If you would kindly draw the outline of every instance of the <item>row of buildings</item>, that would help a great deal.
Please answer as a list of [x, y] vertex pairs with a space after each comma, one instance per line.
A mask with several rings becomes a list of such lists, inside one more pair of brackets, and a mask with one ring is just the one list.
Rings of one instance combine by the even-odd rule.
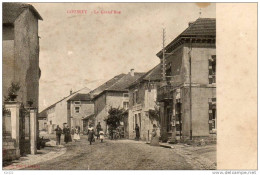
[[139, 124], [141, 139], [148, 140], [153, 124], [159, 125], [161, 133], [166, 133], [168, 138], [177, 139], [193, 139], [199, 137], [216, 137], [217, 120], [216, 99], [216, 20], [207, 18], [198, 18], [195, 22], [191, 22], [186, 29], [163, 49], [157, 53], [160, 63], [148, 72], [144, 73], [136, 72], [132, 69], [128, 74], [121, 74], [116, 76], [92, 91], [86, 88], [73, 93], [56, 103], [47, 108], [40, 113], [41, 123], [41, 129], [47, 130], [50, 134], [57, 125], [62, 125], [67, 122], [70, 127], [80, 126], [83, 133], [89, 123], [96, 125], [99, 121], [106, 132], [107, 128], [104, 120], [108, 115], [108, 110], [112, 107], [116, 108], [119, 107], [126, 109], [128, 113], [127, 119], [123, 122], [125, 133], [125, 137], [131, 139], [135, 139], [135, 124]]

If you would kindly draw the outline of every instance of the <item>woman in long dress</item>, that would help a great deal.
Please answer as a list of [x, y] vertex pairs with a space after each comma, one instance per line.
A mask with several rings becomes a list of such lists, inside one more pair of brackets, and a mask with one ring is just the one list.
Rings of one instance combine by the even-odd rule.
[[88, 134], [88, 141], [90, 142], [90, 146], [92, 144], [94, 137], [94, 130], [92, 126], [90, 125], [88, 129], [87, 136]]
[[159, 146], [159, 137], [157, 133], [157, 127], [154, 123], [153, 125], [152, 136], [150, 145], [153, 146]]
[[79, 140], [80, 140], [79, 129], [77, 126], [75, 129], [74, 136], [74, 138], [75, 142]]

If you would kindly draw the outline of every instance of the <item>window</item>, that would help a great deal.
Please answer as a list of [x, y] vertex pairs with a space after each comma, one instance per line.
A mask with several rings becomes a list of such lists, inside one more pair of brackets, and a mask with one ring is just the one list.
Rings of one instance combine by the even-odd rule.
[[138, 102], [138, 90], [135, 90], [133, 93], [133, 105], [137, 104]]
[[209, 132], [212, 134], [216, 133], [217, 129], [217, 118], [216, 103], [216, 98], [212, 98], [210, 99], [209, 100]]
[[129, 105], [129, 102], [125, 102], [127, 101], [123, 102], [123, 107], [124, 109], [128, 109]]
[[125, 98], [129, 97], [129, 94], [128, 93], [123, 93], [123, 97], [127, 97]]
[[76, 105], [80, 105], [82, 103], [79, 101], [75, 101], [74, 104]]
[[79, 113], [80, 109], [80, 107], [75, 107], [75, 113]]
[[216, 83], [216, 55], [213, 55], [209, 60], [209, 68], [208, 66], [209, 70], [209, 84], [213, 84]]

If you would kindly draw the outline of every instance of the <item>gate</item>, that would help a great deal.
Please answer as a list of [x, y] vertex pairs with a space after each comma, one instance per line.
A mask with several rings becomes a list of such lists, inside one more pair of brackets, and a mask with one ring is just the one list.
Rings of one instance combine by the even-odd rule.
[[21, 156], [28, 154], [30, 154], [30, 113], [23, 107], [20, 108], [19, 117], [19, 134], [20, 132], [19, 144], [20, 152]]

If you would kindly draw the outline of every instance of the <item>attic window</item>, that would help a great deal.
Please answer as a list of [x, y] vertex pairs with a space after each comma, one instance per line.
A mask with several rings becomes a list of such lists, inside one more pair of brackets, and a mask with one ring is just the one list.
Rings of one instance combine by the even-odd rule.
[[129, 94], [127, 93], [123, 93], [123, 97], [129, 97]]
[[82, 103], [79, 101], [75, 101], [74, 104], [76, 105], [80, 105]]

